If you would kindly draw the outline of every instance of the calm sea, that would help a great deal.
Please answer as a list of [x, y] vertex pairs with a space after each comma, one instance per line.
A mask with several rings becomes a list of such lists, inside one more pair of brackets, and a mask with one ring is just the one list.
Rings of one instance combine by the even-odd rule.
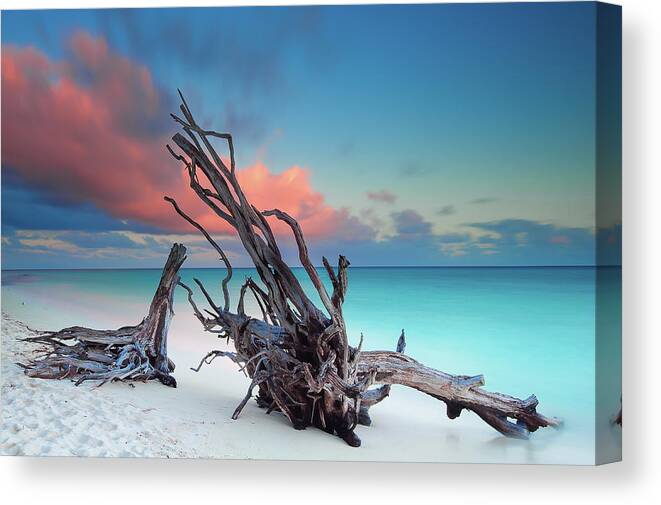
[[[585, 454], [593, 453], [595, 432], [595, 324], [597, 269], [590, 267], [553, 268], [351, 268], [345, 313], [351, 340], [356, 344], [362, 331], [365, 349], [394, 349], [401, 329], [406, 330], [408, 354], [426, 364], [452, 373], [485, 375], [487, 388], [521, 397], [535, 393], [540, 401], [539, 411], [565, 419], [565, 432]], [[97, 327], [112, 327], [139, 321], [144, 314], [159, 278], [160, 270], [40, 270], [2, 272], [2, 310], [36, 328], [55, 329], [75, 324]], [[621, 276], [620, 268], [606, 268], [599, 271], [602, 309], [610, 315], [607, 330], [619, 336]], [[224, 269], [183, 269], [181, 278], [192, 287], [194, 277], [199, 278], [221, 303], [220, 284]], [[172, 331], [172, 344], [205, 352], [213, 346], [212, 337], [201, 331], [183, 335]], [[175, 302], [176, 322], [197, 325], [182, 290], [178, 290]], [[246, 277], [258, 278], [254, 269], [236, 269], [231, 285], [234, 305], [241, 285]], [[311, 286], [301, 268], [295, 272], [311, 293]], [[620, 380], [619, 369], [609, 378], [617, 385]], [[614, 410], [619, 404], [619, 393], [610, 401]], [[248, 303], [248, 309], [257, 315], [256, 304]], [[607, 352], [618, 353], [620, 347], [616, 344]], [[203, 306], [202, 294], [197, 294], [197, 302]]]

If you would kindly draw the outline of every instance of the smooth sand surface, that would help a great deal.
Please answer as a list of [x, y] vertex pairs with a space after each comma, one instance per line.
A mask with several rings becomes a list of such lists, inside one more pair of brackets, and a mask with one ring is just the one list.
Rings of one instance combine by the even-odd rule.
[[[171, 344], [170, 355], [178, 365], [175, 371], [178, 388], [168, 388], [156, 382], [134, 384], [114, 383], [97, 388], [92, 384], [75, 385], [69, 380], [56, 381], [28, 378], [16, 363], [26, 360], [40, 347], [19, 340], [35, 333], [24, 324], [2, 313], [2, 423], [0, 433], [0, 455], [56, 456], [210, 458], [394, 461], [553, 463], [567, 462], [567, 443], [561, 431], [541, 430], [528, 441], [505, 439], [469, 411], [453, 422], [446, 418], [444, 404], [408, 388], [394, 387], [390, 398], [372, 409], [373, 425], [355, 430], [362, 440], [362, 448], [351, 448], [339, 439], [312, 428], [302, 431], [292, 429], [285, 417], [277, 413], [267, 415], [251, 400], [237, 421], [231, 419], [232, 412], [245, 393], [249, 382], [230, 361], [219, 359], [197, 373], [189, 369], [200, 360], [199, 352]], [[200, 329], [175, 324], [171, 330], [181, 333]], [[173, 342], [186, 342], [180, 334]]]

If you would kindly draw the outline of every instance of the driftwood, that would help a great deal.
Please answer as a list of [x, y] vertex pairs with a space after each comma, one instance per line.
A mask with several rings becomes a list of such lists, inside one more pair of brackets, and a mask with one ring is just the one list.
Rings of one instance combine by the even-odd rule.
[[[260, 283], [248, 278], [241, 287], [235, 313], [230, 310], [230, 297], [227, 286], [232, 276], [231, 264], [219, 244], [171, 198], [165, 197], [179, 215], [200, 232], [218, 253], [226, 268], [226, 275], [222, 283], [223, 303], [216, 303], [199, 279], [195, 281], [211, 309], [201, 312], [195, 302], [192, 289], [182, 283], [195, 314], [205, 330], [232, 341], [236, 352], [212, 351], [201, 362], [198, 368], [218, 357], [229, 357], [252, 379], [249, 389], [232, 416], [236, 419], [255, 391], [258, 406], [283, 413], [297, 430], [313, 426], [340, 437], [352, 446], [360, 446], [360, 440], [354, 432], [357, 423], [370, 424], [368, 408], [389, 396], [391, 384], [400, 384], [417, 389], [446, 403], [448, 416], [455, 419], [464, 409], [473, 411], [496, 430], [510, 437], [525, 438], [540, 427], [557, 426], [559, 422], [536, 413], [537, 399], [533, 396], [525, 400], [483, 390], [483, 377], [454, 376], [426, 367], [404, 354], [405, 340], [403, 332], [395, 352], [382, 351], [362, 352], [362, 341], [356, 348], [349, 344], [342, 308], [347, 290], [349, 261], [341, 255], [335, 268], [323, 257], [324, 268], [333, 290], [328, 292], [310, 258], [301, 228], [293, 217], [277, 209], [261, 211], [249, 202], [236, 176], [233, 140], [230, 134], [202, 129], [195, 121], [181, 93], [181, 116], [171, 115], [184, 131], [171, 138], [179, 152], [168, 146], [169, 153], [186, 167], [191, 189], [220, 219], [234, 229], [257, 271]], [[268, 218], [278, 219], [290, 228], [297, 246], [299, 258], [323, 306], [319, 308], [314, 304], [284, 259]], [[249, 294], [255, 297], [261, 313], [260, 319], [249, 316], [244, 309], [244, 298]], [[227, 141], [229, 156], [222, 159], [212, 144], [213, 138]], [[384, 384], [376, 389], [369, 389], [374, 384]]]
[[150, 306], [148, 314], [139, 324], [120, 328], [116, 330], [98, 330], [77, 326], [66, 328], [56, 332], [47, 332], [24, 340], [47, 345], [44, 354], [26, 364], [22, 364], [28, 377], [51, 379], [73, 378], [78, 385], [87, 380], [98, 381], [100, 386], [109, 381], [147, 380], [157, 379], [167, 386], [176, 387], [176, 380], [171, 375], [176, 365], [167, 357], [167, 337], [169, 325], [173, 314], [173, 294], [179, 279], [178, 271], [185, 259], [186, 249], [182, 244], [174, 244], [164, 267], [159, 284]]

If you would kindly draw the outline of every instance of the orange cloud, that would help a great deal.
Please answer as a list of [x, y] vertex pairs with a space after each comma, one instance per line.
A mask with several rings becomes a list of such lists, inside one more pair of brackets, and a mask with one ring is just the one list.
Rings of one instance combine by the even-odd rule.
[[[212, 232], [220, 233], [230, 231], [195, 196], [188, 186], [187, 176], [181, 166], [164, 149], [174, 125], [169, 123], [167, 105], [156, 87], [147, 68], [113, 52], [104, 40], [80, 31], [70, 39], [71, 58], [61, 62], [51, 60], [36, 48], [5, 47], [2, 51], [2, 156], [4, 165], [19, 174], [27, 183], [46, 190], [65, 201], [75, 202], [88, 201], [115, 217], [153, 225], [165, 231], [190, 231], [187, 223], [183, 222], [161, 198], [167, 194], [177, 199], [182, 207]], [[307, 235], [315, 237], [364, 238], [372, 232], [345, 209], [336, 209], [325, 202], [324, 195], [313, 189], [307, 169], [294, 166], [276, 175], [260, 162], [252, 166], [238, 170], [238, 177], [248, 196], [259, 209], [279, 208], [297, 217]]]

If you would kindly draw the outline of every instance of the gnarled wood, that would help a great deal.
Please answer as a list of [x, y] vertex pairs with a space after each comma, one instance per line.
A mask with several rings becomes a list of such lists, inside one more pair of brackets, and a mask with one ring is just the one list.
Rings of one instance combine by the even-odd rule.
[[[474, 412], [490, 425], [502, 433], [515, 438], [528, 438], [529, 433], [536, 431], [539, 427], [558, 426], [559, 420], [547, 418], [536, 412], [538, 401], [534, 395], [522, 400], [503, 394], [489, 392], [483, 389], [484, 379], [483, 375], [473, 376], [455, 376], [425, 366], [410, 357], [398, 352], [378, 351], [362, 352], [358, 367], [358, 377], [368, 374], [374, 374], [373, 382], [389, 385], [398, 384], [414, 388], [446, 403], [448, 418], [458, 418], [463, 408]], [[516, 422], [508, 420], [513, 418]]]
[[[451, 419], [457, 417], [463, 409], [472, 410], [491, 426], [507, 436], [522, 437], [542, 426], [557, 426], [558, 422], [536, 413], [537, 399], [533, 396], [525, 400], [482, 390], [483, 377], [453, 376], [427, 367], [404, 355], [405, 339], [403, 330], [395, 352], [380, 351], [362, 352], [362, 344], [355, 348], [349, 344], [342, 308], [348, 286], [348, 260], [341, 255], [335, 268], [323, 257], [323, 264], [333, 287], [329, 294], [310, 258], [303, 232], [294, 217], [276, 209], [261, 212], [249, 202], [235, 174], [234, 148], [231, 135], [203, 129], [196, 122], [181, 93], [181, 116], [172, 116], [184, 131], [171, 138], [181, 154], [167, 146], [170, 153], [185, 165], [192, 190], [219, 218], [234, 229], [257, 271], [260, 284], [249, 278], [241, 288], [235, 313], [229, 310], [230, 300], [224, 283], [223, 288], [223, 307], [216, 303], [200, 281], [195, 280], [210, 308], [202, 313], [194, 301], [192, 289], [182, 283], [196, 316], [205, 330], [231, 340], [237, 352], [211, 351], [200, 363], [200, 367], [218, 357], [230, 357], [252, 379], [249, 388], [232, 417], [236, 419], [256, 389], [258, 406], [284, 414], [296, 429], [314, 426], [340, 437], [353, 447], [361, 444], [354, 431], [357, 423], [370, 424], [368, 408], [389, 396], [391, 384], [400, 384], [417, 389], [445, 402]], [[284, 260], [268, 218], [279, 219], [291, 229], [303, 267], [322, 303], [323, 309], [316, 307]], [[231, 276], [231, 265], [219, 244], [170, 197], [165, 197], [177, 213], [201, 233], [221, 257]], [[261, 320], [245, 315], [244, 298], [249, 294], [254, 296], [260, 308]], [[227, 140], [230, 156], [230, 168], [213, 147], [211, 138]], [[384, 384], [375, 390], [369, 387], [376, 383]]]
[[182, 244], [174, 244], [163, 269], [159, 284], [150, 305], [148, 314], [138, 325], [122, 327], [116, 330], [99, 330], [76, 326], [63, 329], [57, 332], [48, 332], [26, 339], [31, 342], [45, 344], [46, 348], [43, 355], [23, 365], [26, 374], [31, 377], [49, 379], [75, 378], [77, 385], [88, 380], [99, 381], [99, 385], [115, 380], [143, 380], [158, 379], [165, 385], [176, 387], [176, 380], [170, 375], [176, 366], [167, 356], [167, 336], [170, 322], [173, 315], [173, 294], [179, 279], [178, 271], [185, 259], [186, 249]]

